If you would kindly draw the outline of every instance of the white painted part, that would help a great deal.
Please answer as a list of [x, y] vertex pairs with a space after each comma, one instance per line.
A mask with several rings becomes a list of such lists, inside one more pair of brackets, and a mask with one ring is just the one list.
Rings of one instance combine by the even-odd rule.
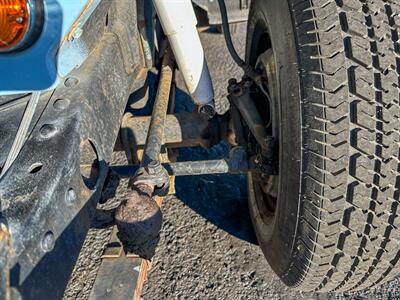
[[199, 105], [203, 105], [212, 103], [214, 98], [214, 93], [211, 79], [204, 53], [196, 26], [197, 22], [191, 0], [153, 0], [159, 18], [164, 31], [168, 38], [179, 68], [182, 74], [187, 88], [194, 102]]

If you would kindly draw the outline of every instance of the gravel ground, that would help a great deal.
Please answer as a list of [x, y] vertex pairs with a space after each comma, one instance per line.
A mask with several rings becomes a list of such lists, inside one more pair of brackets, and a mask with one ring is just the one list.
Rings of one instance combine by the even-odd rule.
[[[256, 243], [249, 218], [246, 200], [246, 190], [244, 178], [240, 176], [203, 176], [188, 178], [177, 178], [176, 183], [176, 196], [170, 196], [165, 199], [162, 208], [164, 220], [160, 243], [156, 251], [151, 270], [143, 292], [143, 299], [331, 299], [400, 299], [400, 294], [398, 290], [399, 280], [373, 290], [362, 293], [346, 295], [338, 294], [301, 294], [289, 289], [280, 282], [268, 265]], [[110, 233], [110, 229], [91, 229], [65, 295], [66, 299], [87, 299], [100, 262], [100, 255]], [[223, 111], [227, 108], [225, 100], [227, 80], [234, 75], [239, 78], [240, 72], [230, 58], [226, 50], [222, 35], [214, 33], [206, 32], [201, 35], [214, 84], [219, 111]], [[214, 159], [225, 155], [228, 147], [221, 143], [208, 151], [200, 148], [180, 150], [179, 160]], [[116, 179], [110, 178], [102, 196], [110, 199], [101, 208], [112, 208], [127, 195], [126, 181], [121, 181], [119, 185]], [[177, 110], [186, 110], [192, 107], [178, 73], [177, 80]], [[238, 49], [243, 54], [245, 39], [245, 24], [238, 27], [234, 37]], [[122, 163], [124, 159], [121, 153], [115, 154], [114, 163]]]

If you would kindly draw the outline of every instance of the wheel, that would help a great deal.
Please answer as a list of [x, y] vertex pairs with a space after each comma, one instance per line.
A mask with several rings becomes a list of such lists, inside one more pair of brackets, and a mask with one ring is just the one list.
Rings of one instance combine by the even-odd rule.
[[254, 0], [249, 17], [246, 56], [248, 62], [262, 70], [272, 100], [270, 105], [264, 99], [264, 105], [273, 117], [265, 125], [278, 142], [278, 176], [255, 173], [248, 174], [249, 205], [253, 223], [259, 243], [269, 263], [285, 284], [302, 291], [344, 291], [365, 289], [389, 280], [400, 273], [400, 226], [399, 205], [400, 171], [399, 148], [400, 110], [399, 106], [400, 66], [399, 19], [400, 5], [396, 1], [340, 0], [334, 1], [316, 0], [312, 1], [296, 0]]

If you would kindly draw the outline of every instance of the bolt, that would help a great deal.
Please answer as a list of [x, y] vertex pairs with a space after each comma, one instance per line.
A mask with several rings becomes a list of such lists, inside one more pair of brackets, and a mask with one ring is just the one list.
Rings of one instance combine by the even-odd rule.
[[154, 160], [150, 162], [147, 167], [147, 170], [150, 175], [155, 175], [161, 172], [162, 170], [162, 166], [160, 162], [156, 160]]
[[73, 188], [72, 188], [68, 189], [68, 190], [66, 194], [66, 199], [67, 203], [71, 204], [75, 202], [77, 200], [77, 196], [76, 193]]
[[233, 85], [229, 92], [234, 95], [237, 96], [243, 95], [242, 94], [242, 89], [239, 85], [235, 85], [234, 87]]
[[236, 78], [231, 78], [230, 80], [229, 78], [228, 84], [231, 85], [236, 85], [237, 83], [237, 82]]
[[24, 22], [24, 18], [22, 17], [17, 17], [16, 20], [17, 23], [22, 24]]
[[202, 106], [199, 108], [200, 115], [201, 114], [207, 117], [207, 119], [212, 119], [214, 116], [216, 112], [214, 106], [211, 104], [207, 104]]
[[51, 124], [44, 124], [40, 129], [39, 131], [41, 136], [44, 138], [49, 138], [53, 136], [56, 132], [57, 131], [55, 126]]
[[47, 252], [51, 251], [54, 247], [55, 241], [54, 234], [50, 231], [48, 231], [43, 237], [41, 245], [42, 245], [42, 249], [46, 252]]

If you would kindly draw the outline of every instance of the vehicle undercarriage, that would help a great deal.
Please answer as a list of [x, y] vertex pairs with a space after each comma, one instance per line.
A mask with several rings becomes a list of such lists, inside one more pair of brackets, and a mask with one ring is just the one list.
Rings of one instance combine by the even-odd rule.
[[[64, 40], [59, 41], [57, 79], [51, 88], [28, 91], [22, 87], [16, 95], [11, 75], [0, 84], [0, 91], [7, 91], [0, 99], [0, 296], [11, 299], [15, 298], [50, 299], [61, 298], [91, 222], [105, 181], [110, 174], [129, 179], [130, 195], [120, 204], [111, 217], [117, 248], [107, 248], [111, 257], [138, 257], [148, 260], [153, 256], [162, 226], [162, 215], [159, 200], [173, 190], [173, 177], [212, 174], [243, 174], [247, 176], [249, 208], [258, 241], [270, 265], [285, 284], [303, 291], [349, 291], [371, 287], [395, 276], [399, 257], [397, 209], [400, 195], [399, 138], [399, 74], [400, 60], [398, 18], [400, 5], [393, 1], [348, 0], [344, 1], [252, 1], [248, 22], [246, 56], [244, 60], [236, 53], [230, 34], [232, 23], [244, 20], [250, 4], [246, 1], [232, 1], [226, 7], [224, 1], [152, 1], [98, 1], [88, 4]], [[211, 77], [197, 31], [196, 25], [203, 19], [209, 20], [206, 26], [220, 25], [232, 58], [243, 70], [242, 78], [232, 78], [227, 84], [228, 111], [220, 115], [216, 109]], [[229, 156], [223, 159], [200, 161], [176, 161], [176, 152], [183, 147], [210, 147], [223, 141], [230, 145]], [[174, 80], [176, 68], [181, 72], [195, 108], [193, 112], [175, 113]], [[113, 151], [125, 151], [128, 165], [109, 166]], [[156, 77], [157, 95], [149, 96], [149, 73]], [[11, 64], [11, 60], [5, 60], [10, 52], [0, 53], [0, 64]], [[143, 107], [152, 112], [145, 115], [136, 114]], [[45, 13], [52, 13], [50, 0]], [[54, 75], [51, 70], [43, 83]]]

